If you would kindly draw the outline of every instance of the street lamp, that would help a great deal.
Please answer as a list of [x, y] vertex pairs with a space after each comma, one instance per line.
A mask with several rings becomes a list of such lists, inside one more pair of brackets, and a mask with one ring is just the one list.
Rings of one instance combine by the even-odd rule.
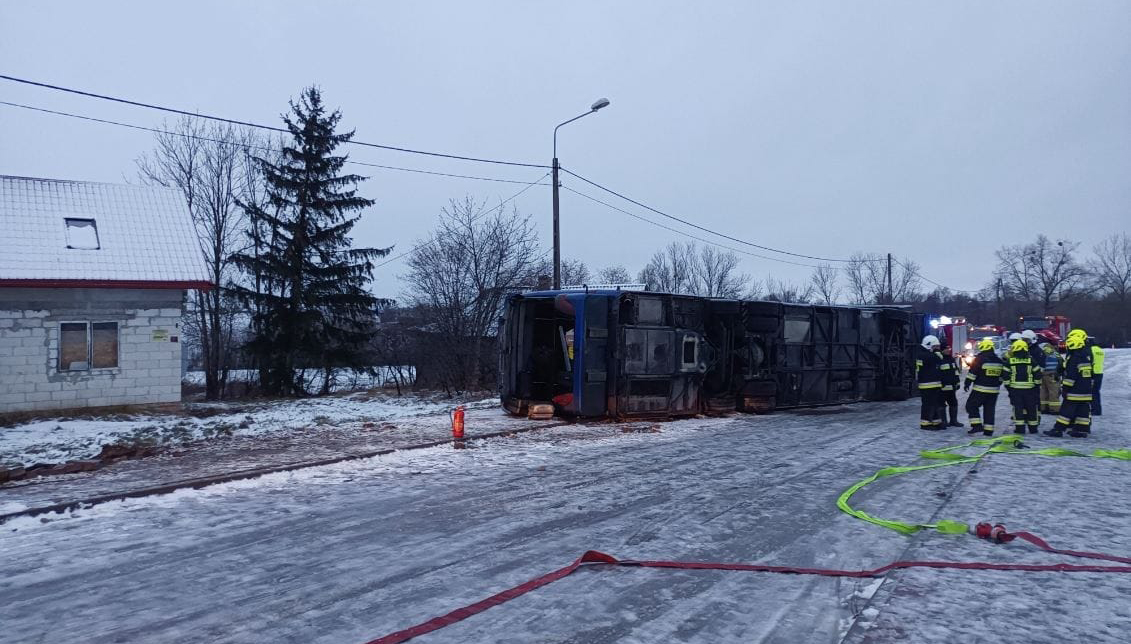
[[556, 290], [561, 288], [560, 273], [560, 245], [559, 212], [559, 165], [556, 150], [556, 140], [558, 128], [595, 112], [609, 105], [610, 101], [606, 98], [600, 98], [592, 104], [590, 110], [575, 117], [561, 123], [554, 128], [553, 145], [552, 175], [553, 227], [553, 251], [554, 259], [553, 288]]

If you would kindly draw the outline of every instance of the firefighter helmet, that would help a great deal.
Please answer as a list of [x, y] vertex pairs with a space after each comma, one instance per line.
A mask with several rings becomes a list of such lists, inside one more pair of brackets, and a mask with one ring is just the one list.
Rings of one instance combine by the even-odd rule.
[[1065, 343], [1067, 349], [1072, 350], [1084, 348], [1086, 336], [1082, 334], [1080, 335], [1075, 335], [1069, 334]]
[[923, 338], [921, 345], [926, 349], [931, 350], [941, 345], [940, 344], [939, 340], [936, 336], [932, 335], [928, 335]]
[[1031, 343], [1036, 342], [1036, 336], [1035, 332], [1031, 329], [1027, 329], [1021, 332], [1021, 337]]
[[1077, 328], [1072, 330], [1067, 334], [1066, 339], [1075, 337], [1086, 338], [1088, 334], [1082, 329]]
[[1018, 353], [1027, 353], [1029, 349], [1028, 344], [1022, 339], [1018, 339], [1013, 342], [1010, 348], [1011, 352]]
[[1008, 340], [1011, 342], [1022, 339], [1022, 335], [1021, 334], [1017, 332], [1013, 332], [1008, 336]]
[[992, 339], [988, 337], [979, 340], [977, 346], [977, 350], [981, 352], [982, 351], [994, 350], [994, 343]]

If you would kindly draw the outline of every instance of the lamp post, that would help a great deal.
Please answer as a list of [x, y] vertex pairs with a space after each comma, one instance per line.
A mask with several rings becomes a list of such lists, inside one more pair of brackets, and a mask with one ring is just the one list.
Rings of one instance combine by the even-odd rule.
[[575, 117], [561, 123], [554, 128], [553, 143], [552, 178], [553, 230], [553, 251], [554, 259], [553, 288], [556, 290], [561, 288], [560, 273], [560, 239], [559, 216], [559, 164], [556, 152], [556, 138], [558, 129], [563, 126], [595, 112], [609, 105], [610, 101], [606, 98], [600, 98], [592, 104], [590, 110]]

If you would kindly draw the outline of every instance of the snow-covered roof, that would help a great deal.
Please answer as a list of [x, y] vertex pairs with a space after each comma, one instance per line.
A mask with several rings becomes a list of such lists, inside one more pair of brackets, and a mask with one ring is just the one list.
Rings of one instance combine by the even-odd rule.
[[191, 216], [181, 195], [174, 190], [152, 187], [6, 176], [0, 175], [0, 286], [112, 286], [205, 288], [209, 285], [206, 267], [200, 252]]

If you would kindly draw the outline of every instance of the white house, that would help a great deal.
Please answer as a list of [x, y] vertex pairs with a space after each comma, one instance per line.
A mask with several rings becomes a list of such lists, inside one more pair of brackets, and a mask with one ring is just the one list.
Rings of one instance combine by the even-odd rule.
[[181, 371], [181, 316], [186, 290], [211, 288], [190, 214], [179, 192], [160, 188], [5, 176], [0, 175], [0, 413], [21, 411], [180, 401]]

